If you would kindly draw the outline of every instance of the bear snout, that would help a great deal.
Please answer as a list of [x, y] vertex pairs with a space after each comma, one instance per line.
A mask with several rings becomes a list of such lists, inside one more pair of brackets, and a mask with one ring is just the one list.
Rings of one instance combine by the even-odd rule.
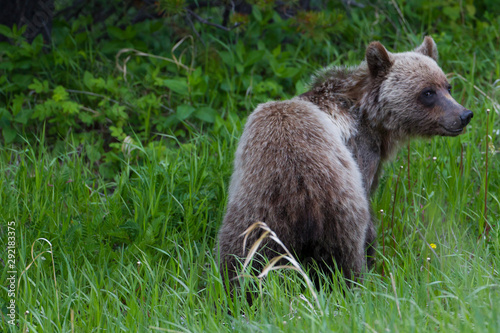
[[460, 120], [461, 120], [462, 127], [464, 127], [469, 124], [470, 121], [473, 117], [473, 112], [469, 110], [466, 109], [460, 116]]
[[471, 110], [467, 109], [458, 103], [451, 97], [447, 91], [443, 92], [438, 92], [438, 97], [435, 109], [437, 113], [441, 114], [439, 122], [441, 129], [439, 134], [446, 136], [456, 136], [462, 133], [464, 128], [469, 124], [473, 116], [473, 112]]

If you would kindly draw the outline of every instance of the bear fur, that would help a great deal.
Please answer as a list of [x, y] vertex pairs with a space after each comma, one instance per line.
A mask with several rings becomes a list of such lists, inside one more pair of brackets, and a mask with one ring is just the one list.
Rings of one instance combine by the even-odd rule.
[[[244, 250], [242, 233], [257, 221], [265, 222], [292, 253], [303, 263], [313, 262], [321, 268], [339, 268], [348, 279], [357, 279], [373, 262], [376, 233], [370, 212], [369, 195], [376, 188], [382, 164], [394, 153], [399, 144], [412, 137], [455, 136], [461, 133], [472, 117], [472, 112], [457, 103], [450, 95], [450, 86], [445, 75], [436, 62], [438, 55], [436, 45], [431, 37], [426, 37], [421, 45], [411, 52], [389, 53], [380, 42], [373, 42], [367, 47], [365, 60], [357, 67], [332, 67], [322, 70], [313, 78], [310, 91], [290, 100], [263, 103], [249, 116], [235, 155], [234, 170], [231, 180], [226, 214], [219, 235], [219, 244], [222, 274], [234, 279], [241, 267], [239, 263], [259, 236], [259, 232], [254, 231], [250, 234]], [[269, 259], [284, 251], [275, 241], [267, 240], [260, 252]]]

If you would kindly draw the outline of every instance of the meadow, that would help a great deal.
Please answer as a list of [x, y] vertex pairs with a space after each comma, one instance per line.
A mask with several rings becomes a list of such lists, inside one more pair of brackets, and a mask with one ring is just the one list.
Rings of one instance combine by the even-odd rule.
[[[0, 330], [4, 332], [89, 332], [93, 331], [176, 332], [500, 332], [500, 172], [498, 154], [500, 143], [500, 8], [492, 1], [442, 2], [396, 0], [349, 8], [329, 2], [322, 11], [300, 12], [290, 18], [281, 17], [268, 2], [254, 2], [251, 15], [232, 14], [231, 22], [240, 25], [228, 32], [195, 20], [187, 26], [181, 10], [158, 20], [148, 20], [128, 26], [92, 24], [92, 16], [81, 15], [72, 21], [54, 20], [51, 45], [45, 45], [40, 35], [30, 45], [18, 29], [0, 28], [12, 41], [0, 43], [0, 235], [2, 246], [0, 250]], [[385, 168], [378, 188], [371, 200], [378, 231], [376, 267], [366, 274], [364, 281], [347, 290], [337, 273], [325, 277], [319, 290], [308, 286], [303, 275], [292, 269], [276, 269], [259, 280], [258, 272], [244, 271], [245, 290], [254, 290], [256, 298], [251, 306], [239, 292], [233, 299], [224, 288], [218, 267], [217, 232], [223, 218], [234, 153], [247, 116], [260, 102], [289, 98], [306, 91], [309, 78], [318, 69], [327, 65], [357, 65], [363, 60], [365, 48], [373, 40], [380, 40], [391, 52], [407, 51], [419, 45], [425, 35], [432, 35], [438, 46], [439, 62], [452, 85], [454, 98], [475, 113], [464, 134], [454, 138], [439, 137], [407, 143]], [[200, 10], [204, 17], [218, 17], [219, 7]], [[14, 325], [10, 325], [11, 301], [15, 300]]]

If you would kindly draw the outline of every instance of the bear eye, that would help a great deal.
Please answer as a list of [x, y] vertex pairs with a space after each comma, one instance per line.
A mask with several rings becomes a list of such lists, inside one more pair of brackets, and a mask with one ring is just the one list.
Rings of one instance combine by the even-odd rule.
[[425, 88], [427, 89], [423, 89], [420, 94], [419, 99], [422, 104], [427, 107], [432, 107], [436, 101], [436, 92], [434, 89], [430, 88]]
[[434, 96], [435, 93], [436, 92], [430, 89], [426, 90], [425, 89], [422, 93], [422, 96], [426, 98], [430, 98], [430, 97]]
[[448, 85], [447, 89], [450, 94], [452, 89], [451, 85]]

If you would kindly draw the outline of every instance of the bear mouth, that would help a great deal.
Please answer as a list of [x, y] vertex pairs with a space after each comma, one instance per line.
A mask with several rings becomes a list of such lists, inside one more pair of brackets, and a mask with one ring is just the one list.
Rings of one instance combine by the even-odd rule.
[[464, 127], [457, 129], [450, 129], [443, 126], [441, 126], [444, 131], [445, 131], [444, 135], [449, 136], [456, 136], [460, 135], [463, 131], [465, 127]]

